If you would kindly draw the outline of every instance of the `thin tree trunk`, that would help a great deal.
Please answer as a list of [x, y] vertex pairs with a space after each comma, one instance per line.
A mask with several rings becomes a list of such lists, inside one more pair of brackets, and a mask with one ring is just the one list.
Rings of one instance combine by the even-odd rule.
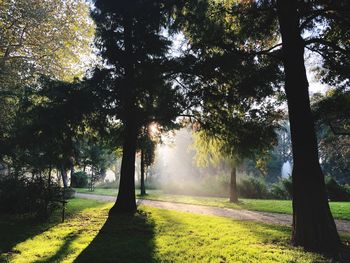
[[230, 187], [230, 202], [238, 203], [237, 187], [236, 178], [237, 170], [236, 163], [233, 163], [231, 169]]
[[67, 188], [68, 186], [67, 173], [63, 165], [61, 167], [61, 175], [63, 183], [64, 188]]
[[293, 185], [293, 228], [292, 241], [294, 245], [303, 247], [308, 250], [324, 253], [335, 253], [340, 245], [340, 241], [334, 221], [329, 208], [324, 180], [324, 176], [320, 168], [314, 124], [311, 112], [308, 89], [308, 83], [304, 61], [304, 46], [299, 29], [299, 18], [297, 12], [297, 0], [292, 0], [288, 1], [284, 0], [277, 0], [277, 4], [278, 14], [283, 45], [283, 59], [285, 75], [285, 89], [287, 97], [290, 123], [293, 155], [293, 169], [292, 173]]
[[75, 173], [74, 160], [74, 159], [72, 156], [70, 159], [70, 178], [71, 178], [70, 182], [71, 184], [73, 174]]
[[51, 195], [51, 181], [52, 167], [51, 162], [49, 166], [48, 176], [48, 180], [47, 185], [48, 183], [47, 195], [45, 199], [45, 217], [46, 219], [49, 215], [49, 209], [48, 211]]
[[146, 195], [145, 182], [145, 154], [143, 149], [141, 149], [141, 160], [140, 164], [141, 168], [141, 181], [140, 179], [141, 183], [140, 185], [141, 189], [141, 195]]

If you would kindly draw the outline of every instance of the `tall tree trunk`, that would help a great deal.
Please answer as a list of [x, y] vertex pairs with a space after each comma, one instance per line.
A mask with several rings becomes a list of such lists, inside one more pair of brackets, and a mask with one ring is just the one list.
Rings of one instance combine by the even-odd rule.
[[230, 202], [238, 203], [237, 187], [236, 178], [237, 171], [237, 167], [235, 162], [233, 162], [231, 168], [230, 188]]
[[277, 0], [278, 15], [283, 46], [283, 59], [285, 75], [285, 89], [287, 97], [290, 123], [293, 155], [293, 162], [294, 162], [292, 174], [293, 186], [293, 228], [292, 241], [294, 245], [303, 247], [308, 250], [324, 253], [335, 253], [340, 245], [340, 242], [334, 220], [330, 211], [326, 191], [323, 174], [320, 167], [317, 146], [317, 141], [314, 128], [314, 124], [311, 112], [308, 88], [308, 83], [304, 61], [304, 46], [299, 29], [299, 18], [297, 12], [297, 0]]
[[135, 98], [134, 67], [134, 55], [132, 41], [132, 34], [133, 20], [130, 13], [126, 12], [123, 18], [123, 22], [124, 32], [123, 37], [124, 39], [125, 53], [128, 57], [128, 59], [124, 61], [125, 74], [125, 78], [121, 96], [123, 103], [123, 115], [124, 133], [123, 152], [121, 168], [119, 189], [116, 203], [110, 211], [110, 214], [121, 212], [132, 212], [136, 210], [135, 185], [135, 160], [137, 140], [138, 130], [137, 115], [135, 112]]
[[51, 181], [52, 167], [51, 162], [50, 162], [48, 174], [48, 178], [47, 185], [48, 183], [47, 190], [47, 194], [45, 198], [45, 218], [48, 218], [49, 214], [49, 210], [48, 209], [51, 197]]
[[141, 185], [140, 183], [141, 191], [141, 195], [146, 195], [145, 182], [145, 154], [143, 149], [141, 149], [141, 160], [140, 164], [141, 168], [141, 181], [140, 179]]
[[133, 122], [125, 124], [125, 134], [123, 146], [123, 152], [121, 168], [120, 177], [119, 189], [117, 199], [115, 204], [110, 211], [110, 214], [121, 212], [132, 212], [136, 210], [135, 185], [135, 161], [137, 138], [137, 129]]
[[70, 157], [70, 161], [69, 159], [70, 163], [70, 176], [71, 180], [70, 183], [72, 181], [72, 177], [75, 172], [74, 162], [74, 160], [75, 162], [74, 157]]
[[68, 186], [68, 183], [67, 172], [65, 168], [64, 169], [64, 165], [62, 165], [61, 168], [61, 175], [64, 187], [65, 188], [69, 187]]

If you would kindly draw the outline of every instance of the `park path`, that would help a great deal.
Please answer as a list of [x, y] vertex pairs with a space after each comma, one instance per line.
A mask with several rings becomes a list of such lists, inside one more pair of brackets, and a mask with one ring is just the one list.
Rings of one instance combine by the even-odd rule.
[[[148, 206], [165, 209], [174, 210], [182, 212], [205, 215], [211, 215], [230, 218], [237, 220], [253, 221], [258, 222], [270, 224], [277, 224], [282, 225], [291, 226], [292, 222], [292, 216], [290, 215], [267, 212], [254, 211], [235, 209], [216, 207], [209, 206], [188, 204], [171, 202], [150, 200], [142, 199], [138, 199], [136, 203]], [[114, 202], [117, 197], [111, 196], [88, 194], [76, 193], [75, 196], [79, 198], [92, 199], [107, 202]], [[348, 234], [350, 234], [350, 221], [344, 220], [335, 220], [337, 226], [338, 232]]]

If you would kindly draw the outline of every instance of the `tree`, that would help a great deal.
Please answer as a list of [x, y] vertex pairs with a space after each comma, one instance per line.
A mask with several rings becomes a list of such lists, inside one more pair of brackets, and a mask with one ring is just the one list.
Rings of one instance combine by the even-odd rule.
[[316, 251], [332, 253], [338, 249], [340, 241], [332, 215], [329, 208], [323, 173], [319, 163], [317, 143], [311, 111], [308, 90], [308, 82], [306, 74], [304, 58], [304, 42], [301, 36], [299, 7], [297, 1], [285, 1], [277, 0], [277, 13], [279, 21], [282, 38], [283, 48], [283, 61], [285, 73], [285, 90], [287, 98], [292, 140], [293, 158], [293, 170], [292, 174], [293, 182], [293, 233], [292, 240], [294, 245], [302, 246], [306, 249]]
[[85, 114], [89, 114], [91, 96], [82, 91], [82, 87], [79, 82], [74, 83], [70, 83], [49, 79], [51, 78], [42, 78], [37, 83], [27, 86], [26, 91], [19, 104], [19, 111], [16, 115], [15, 124], [8, 139], [3, 142], [6, 150], [1, 153], [9, 158], [12, 162], [13, 170], [22, 169], [26, 167], [31, 168], [40, 172], [48, 168], [51, 170], [55, 168], [61, 172], [64, 187], [68, 187], [67, 170], [71, 168], [74, 148], [73, 142], [79, 130], [84, 130], [84, 121]]
[[196, 162], [199, 167], [207, 167], [210, 165], [218, 166], [222, 162], [226, 162], [230, 164], [231, 170], [229, 198], [230, 202], [238, 202], [237, 188], [236, 179], [236, 172], [237, 168], [238, 156], [232, 156], [229, 145], [226, 145], [225, 141], [216, 137], [211, 137], [203, 131], [197, 131], [194, 135], [194, 140], [192, 148], [196, 151], [195, 156]]
[[332, 89], [327, 92], [325, 96], [319, 95], [317, 94], [313, 96], [312, 108], [316, 121], [318, 134], [320, 159], [322, 168], [325, 173], [331, 176], [341, 183], [350, 183], [350, 161], [349, 163], [350, 153], [349, 149], [350, 141], [349, 135], [350, 133], [349, 125], [350, 121], [349, 111], [350, 113], [350, 95], [349, 91]]
[[94, 30], [93, 24], [89, 16], [89, 7], [86, 2], [79, 0], [70, 0], [62, 1], [58, 0], [40, 1], [19, 0], [15, 1], [3, 0], [0, 4], [0, 28], [1, 32], [0, 45], [0, 70], [1, 82], [6, 76], [6, 80], [18, 81], [19, 78], [22, 81], [32, 78], [38, 73], [48, 75], [52, 75], [61, 80], [73, 80], [73, 78], [82, 74], [82, 56], [88, 56], [91, 51], [90, 46]]
[[155, 157], [156, 140], [152, 136], [149, 131], [149, 125], [146, 130], [144, 128], [139, 139], [140, 159], [140, 170], [141, 174], [140, 179], [140, 187], [141, 195], [146, 195], [145, 178], [146, 168], [153, 164]]
[[[187, 57], [192, 60], [193, 65], [187, 70], [189, 82], [198, 84], [192, 86], [192, 96], [197, 97], [199, 101], [193, 111], [194, 116], [200, 124], [201, 129], [209, 136], [202, 140], [205, 149], [215, 150], [216, 154], [220, 153], [230, 159], [232, 164], [231, 201], [238, 201], [234, 190], [236, 178], [236, 165], [246, 158], [254, 158], [271, 147], [275, 139], [275, 133], [274, 129], [278, 126], [277, 121], [280, 117], [280, 112], [274, 110], [279, 101], [271, 100], [279, 86], [280, 69], [278, 60], [262, 58], [257, 58], [253, 52], [257, 41], [262, 46], [270, 44], [271, 40], [267, 39], [263, 33], [257, 32], [249, 39], [245, 38], [247, 28], [241, 29], [240, 25], [231, 25], [236, 17], [227, 13], [228, 9], [234, 4], [230, 1], [221, 2], [209, 1], [190, 1], [185, 6], [185, 10], [179, 20], [190, 47]], [[271, 26], [263, 32], [271, 30]]]
[[74, 150], [75, 154], [76, 162], [79, 166], [83, 168], [83, 172], [86, 172], [86, 168], [89, 167], [91, 171], [90, 180], [90, 184], [92, 190], [94, 185], [97, 181], [104, 181], [106, 177], [106, 173], [108, 168], [112, 166], [115, 162], [117, 158], [117, 153], [112, 149], [116, 146], [112, 144], [106, 140], [97, 137], [90, 134], [83, 134], [83, 136], [79, 136], [74, 145]]
[[178, 86], [172, 85], [174, 61], [167, 54], [171, 43], [161, 34], [168, 22], [168, 15], [172, 8], [171, 1], [142, 1], [138, 0], [128, 1], [96, 1], [93, 11], [93, 17], [97, 25], [95, 42], [103, 61], [107, 66], [101, 69], [96, 69], [92, 78], [92, 85], [96, 86], [96, 91], [101, 99], [101, 105], [108, 117], [121, 121], [123, 125], [123, 153], [121, 169], [119, 190], [115, 206], [111, 209], [110, 213], [135, 211], [136, 207], [135, 196], [135, 182], [134, 178], [135, 168], [135, 157], [137, 145], [137, 141], [141, 128], [152, 122], [157, 122], [162, 125], [173, 122], [182, 110], [178, 108], [181, 104], [182, 97]]
[[75, 77], [79, 77], [86, 69], [87, 58], [91, 52], [91, 45], [94, 27], [89, 15], [89, 6], [84, 0], [69, 0], [65, 1], [57, 0], [39, 1], [23, 0], [13, 1], [5, 0], [0, 2], [0, 109], [2, 113], [0, 117], [0, 142], [3, 146], [9, 141], [12, 135], [20, 104], [23, 97], [28, 95], [24, 88], [30, 85], [34, 85], [40, 75], [49, 75], [53, 78], [72, 81]]
[[[323, 76], [322, 81], [339, 85], [342, 89], [347, 86], [349, 82], [347, 71], [349, 67], [349, 44], [347, 38], [347, 31], [349, 27], [349, 1], [272, 1], [265, 1], [240, 1], [233, 4], [229, 1], [222, 2], [210, 1], [189, 1], [184, 16], [193, 20], [189, 23], [185, 21], [185, 26], [190, 26], [190, 35], [198, 36], [199, 42], [191, 40], [195, 47], [204, 47], [209, 43], [216, 43], [223, 48], [222, 54], [232, 60], [234, 55], [240, 54], [248, 58], [252, 56], [259, 65], [262, 61], [269, 64], [273, 61], [283, 67], [285, 79], [285, 91], [288, 104], [293, 152], [293, 219], [293, 244], [302, 246], [309, 250], [327, 253], [333, 253], [339, 246], [340, 242], [328, 204], [323, 176], [319, 164], [316, 139], [310, 107], [307, 79], [304, 60], [304, 49], [306, 48], [314, 54], [318, 54]], [[205, 31], [211, 34], [206, 34], [196, 29], [196, 25], [204, 25], [203, 29], [212, 29]], [[214, 18], [211, 28], [204, 22], [206, 17]], [[246, 85], [246, 93], [255, 89], [256, 84], [251, 86]], [[260, 71], [261, 76], [275, 78], [280, 76], [277, 74], [265, 75]], [[210, 72], [220, 72], [221, 67], [215, 67]], [[214, 11], [206, 6], [219, 6]], [[251, 73], [249, 78], [256, 82], [256, 78]], [[282, 37], [282, 43], [279, 43], [279, 32]], [[225, 31], [221, 29], [221, 25], [229, 29]], [[246, 66], [246, 62], [237, 65]]]

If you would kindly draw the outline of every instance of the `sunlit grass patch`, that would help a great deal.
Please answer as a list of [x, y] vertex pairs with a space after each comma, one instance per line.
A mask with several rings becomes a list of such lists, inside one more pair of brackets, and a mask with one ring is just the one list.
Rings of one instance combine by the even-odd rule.
[[[62, 262], [66, 261], [71, 262], [87, 245], [96, 235], [104, 223], [111, 204], [102, 203], [91, 200], [85, 200], [75, 199], [68, 202], [66, 222], [60, 224], [59, 215], [55, 215], [51, 222], [42, 223], [30, 221], [17, 221], [17, 225], [13, 226], [13, 229], [19, 228], [25, 231], [32, 228], [32, 233], [29, 233], [26, 240], [21, 232], [17, 231], [17, 236], [13, 236], [11, 229], [1, 229], [1, 233], [10, 232], [6, 235], [13, 239], [6, 241], [9, 243], [14, 243], [18, 237], [18, 243], [11, 248], [7, 245], [6, 251], [0, 251], [2, 261], [8, 260], [11, 262]], [[0, 244], [6, 249], [5, 240], [2, 240]]]
[[167, 210], [143, 208], [152, 213], [149, 215], [155, 222], [155, 246], [156, 248], [155, 259], [164, 262], [274, 262], [326, 262], [325, 259], [315, 254], [307, 253], [299, 249], [294, 248], [289, 245], [290, 228], [266, 225], [249, 222], [241, 222], [228, 219], [211, 216], [202, 216], [176, 212]]
[[77, 199], [71, 201], [68, 205], [68, 213], [70, 217], [66, 222], [56, 224], [23, 240], [19, 239], [19, 243], [13, 246], [9, 254], [2, 253], [3, 259], [7, 259], [11, 262], [140, 262], [327, 262], [327, 260], [316, 254], [308, 253], [289, 245], [290, 229], [286, 227], [268, 225], [250, 222], [242, 222], [220, 217], [197, 215], [141, 206], [138, 212], [133, 215], [112, 216], [107, 220], [108, 211], [113, 203], [100, 203], [95, 201]]

